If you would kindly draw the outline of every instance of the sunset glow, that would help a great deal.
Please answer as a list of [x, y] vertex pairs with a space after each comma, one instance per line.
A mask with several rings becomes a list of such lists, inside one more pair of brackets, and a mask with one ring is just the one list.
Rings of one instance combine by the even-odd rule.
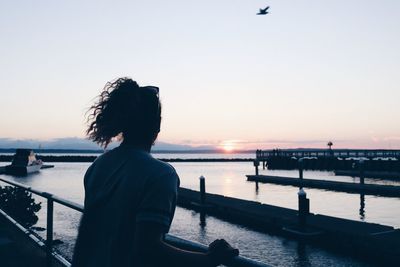
[[225, 141], [221, 143], [220, 147], [221, 147], [223, 151], [228, 153], [238, 149], [237, 144], [233, 141]]

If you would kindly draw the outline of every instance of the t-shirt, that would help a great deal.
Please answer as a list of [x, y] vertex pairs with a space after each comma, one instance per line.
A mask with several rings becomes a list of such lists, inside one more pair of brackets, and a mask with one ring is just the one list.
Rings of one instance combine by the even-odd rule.
[[135, 226], [137, 222], [150, 222], [157, 223], [168, 233], [174, 215], [179, 183], [179, 178], [175, 170], [171, 165], [153, 158], [149, 153], [142, 150], [138, 150], [122, 144], [118, 147], [102, 155], [90, 166], [85, 175], [84, 181], [85, 191], [85, 210], [81, 225], [75, 253], [80, 255], [74, 263], [85, 261], [85, 264], [74, 264], [74, 266], [94, 266], [98, 267], [105, 266], [133, 266], [134, 258], [133, 254]]

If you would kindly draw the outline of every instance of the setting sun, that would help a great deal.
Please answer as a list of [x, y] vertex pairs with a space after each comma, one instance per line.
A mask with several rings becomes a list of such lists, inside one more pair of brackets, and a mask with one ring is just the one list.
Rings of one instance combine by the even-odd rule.
[[237, 149], [236, 144], [234, 141], [226, 141], [222, 142], [220, 146], [224, 152], [231, 152]]

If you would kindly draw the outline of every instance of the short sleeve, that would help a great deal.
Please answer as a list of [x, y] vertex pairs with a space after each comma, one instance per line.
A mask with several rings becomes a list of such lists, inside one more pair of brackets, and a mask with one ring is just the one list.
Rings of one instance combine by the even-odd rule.
[[151, 222], [160, 224], [166, 232], [168, 232], [174, 215], [177, 197], [177, 192], [179, 184], [179, 178], [175, 171], [168, 174], [149, 180], [144, 189], [142, 201], [140, 202], [136, 216], [136, 222]]

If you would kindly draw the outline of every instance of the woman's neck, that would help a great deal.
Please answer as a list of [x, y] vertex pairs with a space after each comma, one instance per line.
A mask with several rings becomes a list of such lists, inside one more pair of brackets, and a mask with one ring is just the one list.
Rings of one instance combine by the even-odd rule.
[[134, 148], [132, 149], [142, 150], [150, 153], [152, 145], [151, 144], [149, 145], [141, 143], [129, 141], [127, 140], [123, 140], [123, 143], [122, 141], [121, 146], [125, 147]]

